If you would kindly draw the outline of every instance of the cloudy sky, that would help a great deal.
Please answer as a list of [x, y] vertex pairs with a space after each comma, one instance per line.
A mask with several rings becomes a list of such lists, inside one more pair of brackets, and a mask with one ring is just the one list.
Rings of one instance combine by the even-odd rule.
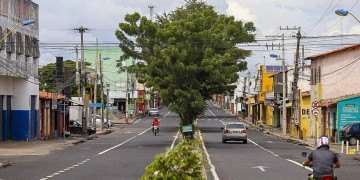
[[[257, 29], [256, 35], [257, 43], [250, 45], [239, 45], [243, 48], [253, 50], [253, 55], [245, 60], [249, 63], [249, 70], [253, 71], [254, 65], [258, 63], [275, 64], [281, 64], [273, 59], [269, 58], [269, 54], [273, 53], [282, 54], [278, 48], [266, 48], [266, 44], [271, 44], [278, 45], [281, 41], [277, 38], [270, 38], [264, 36], [277, 36], [283, 34], [286, 36], [286, 58], [289, 64], [293, 62], [296, 44], [291, 36], [295, 35], [297, 31], [283, 31], [278, 27], [301, 27], [301, 34], [306, 37], [302, 41], [304, 48], [305, 56], [311, 55], [353, 44], [359, 39], [359, 36], [339, 37], [339, 35], [354, 34], [360, 34], [360, 25], [352, 16], [342, 17], [338, 16], [333, 12], [337, 9], [342, 9], [351, 11], [356, 16], [360, 16], [360, 5], [359, 0], [207, 0], [207, 3], [215, 6], [218, 13], [230, 15], [234, 16], [237, 20], [246, 21], [253, 21]], [[153, 11], [157, 14], [170, 11], [184, 4], [184, 0], [64, 0], [32, 0], [38, 4], [40, 9], [39, 16], [41, 52], [40, 64], [43, 65], [51, 62], [55, 62], [55, 56], [63, 56], [66, 58], [75, 59], [75, 53], [73, 45], [80, 42], [80, 34], [72, 29], [82, 26], [91, 29], [84, 35], [85, 43], [93, 43], [98, 36], [100, 42], [117, 43], [114, 33], [118, 26], [118, 23], [123, 21], [125, 15], [129, 13], [138, 12], [144, 16], [149, 16], [149, 10], [148, 5], [152, 3], [155, 7]]]

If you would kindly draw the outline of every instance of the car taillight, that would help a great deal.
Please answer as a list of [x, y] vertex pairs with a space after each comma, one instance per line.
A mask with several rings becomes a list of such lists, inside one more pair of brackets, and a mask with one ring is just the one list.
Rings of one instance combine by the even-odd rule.
[[247, 130], [242, 130], [242, 133], [247, 133]]
[[230, 131], [228, 130], [224, 130], [224, 134], [230, 133]]

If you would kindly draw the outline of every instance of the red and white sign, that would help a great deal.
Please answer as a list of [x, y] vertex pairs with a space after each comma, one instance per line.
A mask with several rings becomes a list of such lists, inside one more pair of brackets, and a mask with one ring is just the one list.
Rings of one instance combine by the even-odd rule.
[[317, 101], [313, 101], [312, 104], [312, 108], [317, 109], [319, 106], [319, 102]]
[[274, 107], [273, 106], [275, 105], [273, 101], [270, 101], [270, 106]]
[[250, 104], [247, 106], [251, 107], [253, 105]]
[[318, 109], [315, 109], [311, 110], [311, 112], [314, 116], [318, 116], [320, 112], [319, 111]]
[[274, 107], [272, 107], [269, 109], [273, 112], [274, 111]]

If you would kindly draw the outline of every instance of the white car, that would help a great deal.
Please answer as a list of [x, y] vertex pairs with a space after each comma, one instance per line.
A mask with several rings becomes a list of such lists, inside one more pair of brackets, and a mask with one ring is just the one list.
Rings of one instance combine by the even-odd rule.
[[[93, 114], [93, 117], [92, 122], [93, 122], [95, 118], [96, 121], [96, 127], [101, 127], [101, 115]], [[108, 121], [109, 127], [114, 127], [114, 125], [113, 121], [109, 119]], [[104, 118], [104, 127], [106, 127], [106, 125], [107, 121], [105, 117]]]
[[237, 122], [233, 122], [231, 123], [227, 123], [224, 128], [220, 128], [223, 130], [222, 135], [222, 142], [225, 143], [227, 142], [225, 141], [243, 141], [244, 144], [247, 144], [247, 129], [243, 123]]
[[158, 108], [150, 108], [149, 112], [149, 116], [154, 115], [159, 116], [159, 112]]

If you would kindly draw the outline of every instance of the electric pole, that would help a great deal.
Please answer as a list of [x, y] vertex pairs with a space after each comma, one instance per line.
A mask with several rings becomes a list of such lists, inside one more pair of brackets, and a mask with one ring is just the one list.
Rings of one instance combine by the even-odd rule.
[[[265, 36], [268, 37], [281, 37], [282, 39], [282, 58], [280, 58], [282, 61], [282, 100], [283, 104], [282, 109], [282, 122], [281, 120], [282, 135], [284, 136], [286, 135], [287, 125], [286, 116], [287, 118], [286, 107], [286, 87], [287, 83], [286, 81], [285, 66], [285, 45], [284, 34], [280, 35], [282, 36]], [[275, 45], [271, 45], [272, 49], [274, 46]], [[266, 46], [268, 46], [267, 44]], [[281, 30], [281, 27], [280, 28]], [[280, 45], [279, 46], [280, 48]]]
[[104, 118], [104, 105], [103, 90], [103, 69], [102, 64], [101, 53], [99, 54], [100, 60], [99, 58], [100, 62], [100, 80], [101, 86], [100, 84], [101, 102], [102, 105], [101, 110], [101, 130], [103, 130]]
[[249, 70], [247, 77], [249, 83], [248, 86], [248, 115], [247, 113], [248, 117], [248, 121], [250, 122], [250, 111], [251, 105], [250, 107], [251, 100], [250, 102], [251, 95], [250, 91], [251, 81], [250, 76], [250, 72]]
[[[97, 61], [99, 60], [98, 55], [98, 38], [96, 38], [96, 53], [95, 68], [95, 81], [94, 85], [95, 83], [94, 92], [94, 97], [93, 99], [94, 103], [97, 103], [97, 88], [98, 76], [97, 72], [98, 74], [98, 68]], [[96, 124], [96, 118], [93, 122], [93, 125], [95, 128]], [[96, 107], [93, 108], [93, 113], [97, 114], [96, 113]]]
[[295, 58], [295, 62], [294, 79], [292, 89], [292, 117], [290, 123], [290, 130], [294, 128], [294, 124], [295, 125], [298, 127], [300, 122], [299, 119], [299, 94], [298, 89], [299, 69], [299, 64], [300, 50], [301, 28], [299, 27], [295, 27], [291, 28], [288, 27], [284, 28], [279, 28], [282, 30], [297, 30], [298, 32], [296, 36], [297, 40], [296, 53]]
[[82, 122], [83, 128], [82, 126], [83, 133], [86, 133], [87, 129], [87, 119], [86, 121], [87, 115], [87, 110], [88, 104], [86, 104], [85, 99], [85, 91], [86, 87], [85, 82], [86, 75], [85, 70], [84, 51], [83, 34], [90, 29], [86, 28], [85, 28], [82, 26], [78, 28], [73, 29], [77, 31], [81, 34], [81, 71], [80, 75], [82, 83], [80, 83], [81, 85], [81, 94], [83, 101], [83, 107]]

